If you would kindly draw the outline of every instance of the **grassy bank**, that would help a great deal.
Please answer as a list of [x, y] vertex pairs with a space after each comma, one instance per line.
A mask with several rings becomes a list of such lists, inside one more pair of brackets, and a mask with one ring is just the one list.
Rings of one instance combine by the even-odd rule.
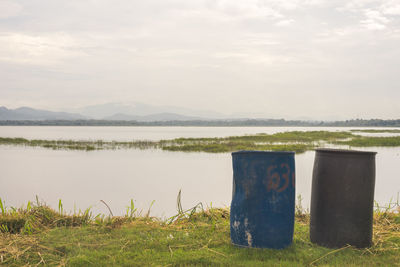
[[96, 141], [58, 140], [30, 140], [22, 138], [10, 138], [0, 137], [0, 145], [17, 145], [48, 148], [53, 149], [85, 150], [122, 149], [160, 149], [170, 151], [197, 152], [203, 152], [216, 153], [231, 152], [239, 150], [261, 150], [284, 151], [293, 151], [300, 153], [330, 144], [345, 145], [357, 147], [380, 146], [400, 146], [400, 136], [388, 137], [369, 137], [357, 135], [346, 131], [339, 132], [321, 131], [293, 131], [271, 134], [262, 134], [238, 136], [233, 136], [221, 138], [178, 138], [170, 140], [150, 141], [132, 141], [128, 142], [114, 141], [104, 141], [100, 140]]
[[147, 216], [137, 216], [135, 209], [128, 208], [126, 217], [116, 217], [93, 216], [88, 210], [74, 215], [66, 215], [60, 206], [59, 211], [55, 211], [41, 204], [28, 204], [27, 208], [2, 212], [0, 219], [1, 224], [19, 219], [28, 221], [29, 227], [23, 226], [14, 234], [3, 230], [0, 236], [0, 264], [10, 266], [35, 265], [64, 266], [207, 266], [215, 265], [232, 266], [400, 266], [400, 215], [389, 210], [376, 211], [374, 215], [374, 246], [367, 249], [357, 249], [349, 246], [338, 249], [328, 249], [312, 244], [309, 239], [309, 216], [298, 209], [296, 216], [293, 245], [283, 250], [237, 248], [230, 243], [229, 230], [229, 211], [225, 209], [209, 209], [196, 212], [180, 210], [176, 216], [164, 221]]

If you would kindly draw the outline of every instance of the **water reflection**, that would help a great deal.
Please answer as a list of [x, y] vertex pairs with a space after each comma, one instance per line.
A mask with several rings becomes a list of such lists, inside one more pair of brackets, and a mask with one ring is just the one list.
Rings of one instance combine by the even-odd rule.
[[[182, 137], [222, 137], [262, 133], [273, 134], [278, 132], [295, 131], [347, 131], [351, 129], [347, 127], [118, 127], [108, 126], [104, 127], [90, 126], [0, 126], [0, 137], [20, 137], [28, 139], [39, 139], [56, 140], [60, 139], [69, 140], [103, 140], [112, 141], [151, 140], [172, 139]], [[356, 134], [375, 136], [389, 136], [400, 135], [393, 133], [357, 133]], [[381, 129], [379, 128], [372, 128], [365, 127], [356, 129]], [[384, 130], [397, 128], [380, 128]]]
[[[39, 148], [28, 148], [8, 146], [0, 146], [0, 197], [6, 200], [7, 206], [20, 206], [35, 199], [35, 195], [54, 208], [58, 206], [58, 199], [62, 199], [66, 210], [73, 211], [74, 207], [84, 209], [92, 205], [94, 213], [108, 214], [108, 210], [100, 200], [107, 202], [115, 215], [122, 215], [131, 198], [135, 199], [135, 204], [146, 212], [151, 202], [155, 200], [151, 215], [161, 217], [167, 217], [176, 213], [176, 198], [178, 191], [182, 188], [182, 203], [184, 208], [189, 208], [200, 202], [206, 204], [220, 207], [229, 205], [231, 200], [232, 180], [232, 166], [230, 154], [187, 153], [153, 150], [136, 150], [94, 151], [90, 152], [54, 150]], [[367, 148], [378, 152], [376, 164], [377, 168], [375, 198], [379, 203], [388, 203], [391, 197], [396, 197], [400, 189], [400, 148]], [[314, 156], [314, 152], [310, 151], [296, 156], [296, 193], [303, 196], [303, 206], [308, 208], [311, 192], [311, 179]]]

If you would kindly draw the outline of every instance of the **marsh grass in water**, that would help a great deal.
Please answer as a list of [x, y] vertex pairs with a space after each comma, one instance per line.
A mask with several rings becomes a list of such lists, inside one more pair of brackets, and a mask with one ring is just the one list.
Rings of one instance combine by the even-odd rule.
[[100, 140], [94, 141], [64, 140], [30, 140], [22, 138], [12, 138], [0, 137], [0, 144], [7, 145], [13, 145], [34, 146], [55, 149], [86, 150], [87, 151], [105, 149], [128, 149], [132, 148], [141, 149], [159, 149], [171, 151], [198, 152], [208, 152], [213, 153], [230, 152], [240, 150], [259, 150], [294, 151], [299, 153], [316, 148], [320, 142], [328, 142], [336, 140], [342, 140], [354, 136], [349, 132], [310, 131], [310, 132], [293, 131], [273, 134], [262, 134], [239, 136], [234, 136], [222, 138], [179, 138], [171, 140], [149, 141], [133, 141], [129, 142], [113, 141], [104, 141]]
[[41, 147], [53, 149], [83, 150], [89, 151], [92, 150], [113, 149], [128, 148], [148, 149], [153, 148], [158, 148], [160, 142], [144, 141], [121, 142], [113, 141], [104, 141], [100, 140], [92, 141], [68, 140], [30, 140], [22, 138], [8, 138], [0, 137], [0, 144], [5, 145], [20, 145], [36, 147]]
[[373, 247], [364, 249], [357, 249], [350, 246], [334, 249], [319, 247], [309, 241], [309, 214], [297, 203], [293, 244], [284, 250], [238, 248], [230, 243], [230, 233], [229, 210], [225, 208], [205, 208], [197, 206], [184, 210], [181, 203], [181, 192], [177, 198], [177, 215], [165, 220], [148, 216], [140, 216], [132, 200], [124, 217], [114, 217], [101, 215], [93, 216], [89, 209], [82, 213], [70, 215], [66, 215], [59, 205], [59, 212], [55, 211], [40, 203], [31, 203], [24, 208], [16, 209], [7, 209], [3, 204], [4, 212], [0, 217], [0, 221], [14, 212], [23, 218], [33, 216], [31, 233], [22, 230], [13, 234], [9, 232], [0, 233], [0, 264], [10, 266], [34, 265], [67, 266], [206, 266], [220, 265], [225, 266], [398, 266], [400, 261], [400, 226], [399, 203], [393, 203], [385, 207], [377, 207], [374, 216], [374, 224]]
[[400, 136], [386, 137], [371, 137], [357, 136], [349, 140], [339, 140], [332, 143], [336, 144], [341, 145], [346, 145], [356, 147], [396, 147], [400, 146]]
[[373, 133], [400, 133], [400, 129], [353, 129], [349, 130], [352, 132], [356, 132]]
[[369, 137], [356, 135], [351, 132], [341, 131], [342, 132], [319, 131], [292, 131], [272, 134], [262, 134], [226, 137], [222, 138], [178, 138], [170, 140], [150, 141], [132, 141], [128, 142], [116, 141], [101, 141], [103, 140], [91, 141], [57, 140], [30, 140], [22, 138], [10, 138], [0, 137], [0, 145], [15, 145], [34, 146], [54, 149], [87, 150], [85, 151], [108, 149], [160, 149], [170, 151], [197, 152], [220, 153], [231, 152], [241, 150], [259, 150], [282, 151], [292, 151], [300, 153], [314, 149], [329, 144], [356, 146], [400, 146], [400, 136], [388, 137]]
[[241, 150], [254, 150], [277, 151], [294, 151], [300, 153], [313, 149], [316, 146], [309, 144], [265, 144], [245, 143], [241, 143], [230, 142], [226, 143], [204, 143], [194, 144], [172, 145], [162, 147], [163, 150], [173, 151], [194, 152], [201, 152], [216, 153], [231, 152]]
[[267, 134], [261, 133], [254, 135], [234, 136], [219, 138], [178, 138], [173, 140], [177, 143], [200, 142], [261, 142], [265, 143], [284, 142], [303, 142], [307, 143], [319, 141], [328, 141], [340, 139], [350, 138], [354, 136], [352, 133], [343, 131], [339, 132], [321, 131], [291, 131], [287, 132], [280, 132], [273, 134]]

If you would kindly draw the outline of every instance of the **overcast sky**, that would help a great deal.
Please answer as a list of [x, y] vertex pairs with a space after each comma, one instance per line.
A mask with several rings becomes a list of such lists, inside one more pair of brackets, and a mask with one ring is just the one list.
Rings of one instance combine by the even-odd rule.
[[339, 1], [331, 0], [157, 0], [0, 0], [0, 105], [12, 108], [24, 106], [57, 110], [111, 102], [141, 102], [154, 105], [168, 105], [211, 110], [228, 114], [235, 113], [269, 117], [329, 119], [364, 118], [400, 118], [400, 1], [348, 0]]

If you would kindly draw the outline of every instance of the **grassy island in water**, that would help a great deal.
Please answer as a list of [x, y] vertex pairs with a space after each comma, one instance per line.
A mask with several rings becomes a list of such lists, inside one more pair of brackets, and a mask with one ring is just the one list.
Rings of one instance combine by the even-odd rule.
[[338, 145], [350, 147], [396, 147], [400, 146], [400, 136], [379, 137], [358, 135], [357, 132], [365, 132], [382, 133], [380, 132], [398, 133], [397, 130], [351, 130], [349, 131], [299, 131], [281, 132], [273, 134], [261, 134], [239, 136], [235, 136], [216, 138], [178, 138], [170, 140], [150, 141], [143, 140], [125, 141], [105, 141], [99, 140], [95, 141], [67, 140], [30, 140], [22, 138], [16, 138], [0, 137], [0, 145], [17, 145], [39, 147], [54, 149], [84, 150], [88, 151], [92, 150], [115, 149], [160, 149], [170, 151], [197, 152], [203, 152], [216, 153], [231, 152], [239, 150], [261, 150], [284, 151], [293, 151], [300, 153], [320, 147], [328, 145]]

